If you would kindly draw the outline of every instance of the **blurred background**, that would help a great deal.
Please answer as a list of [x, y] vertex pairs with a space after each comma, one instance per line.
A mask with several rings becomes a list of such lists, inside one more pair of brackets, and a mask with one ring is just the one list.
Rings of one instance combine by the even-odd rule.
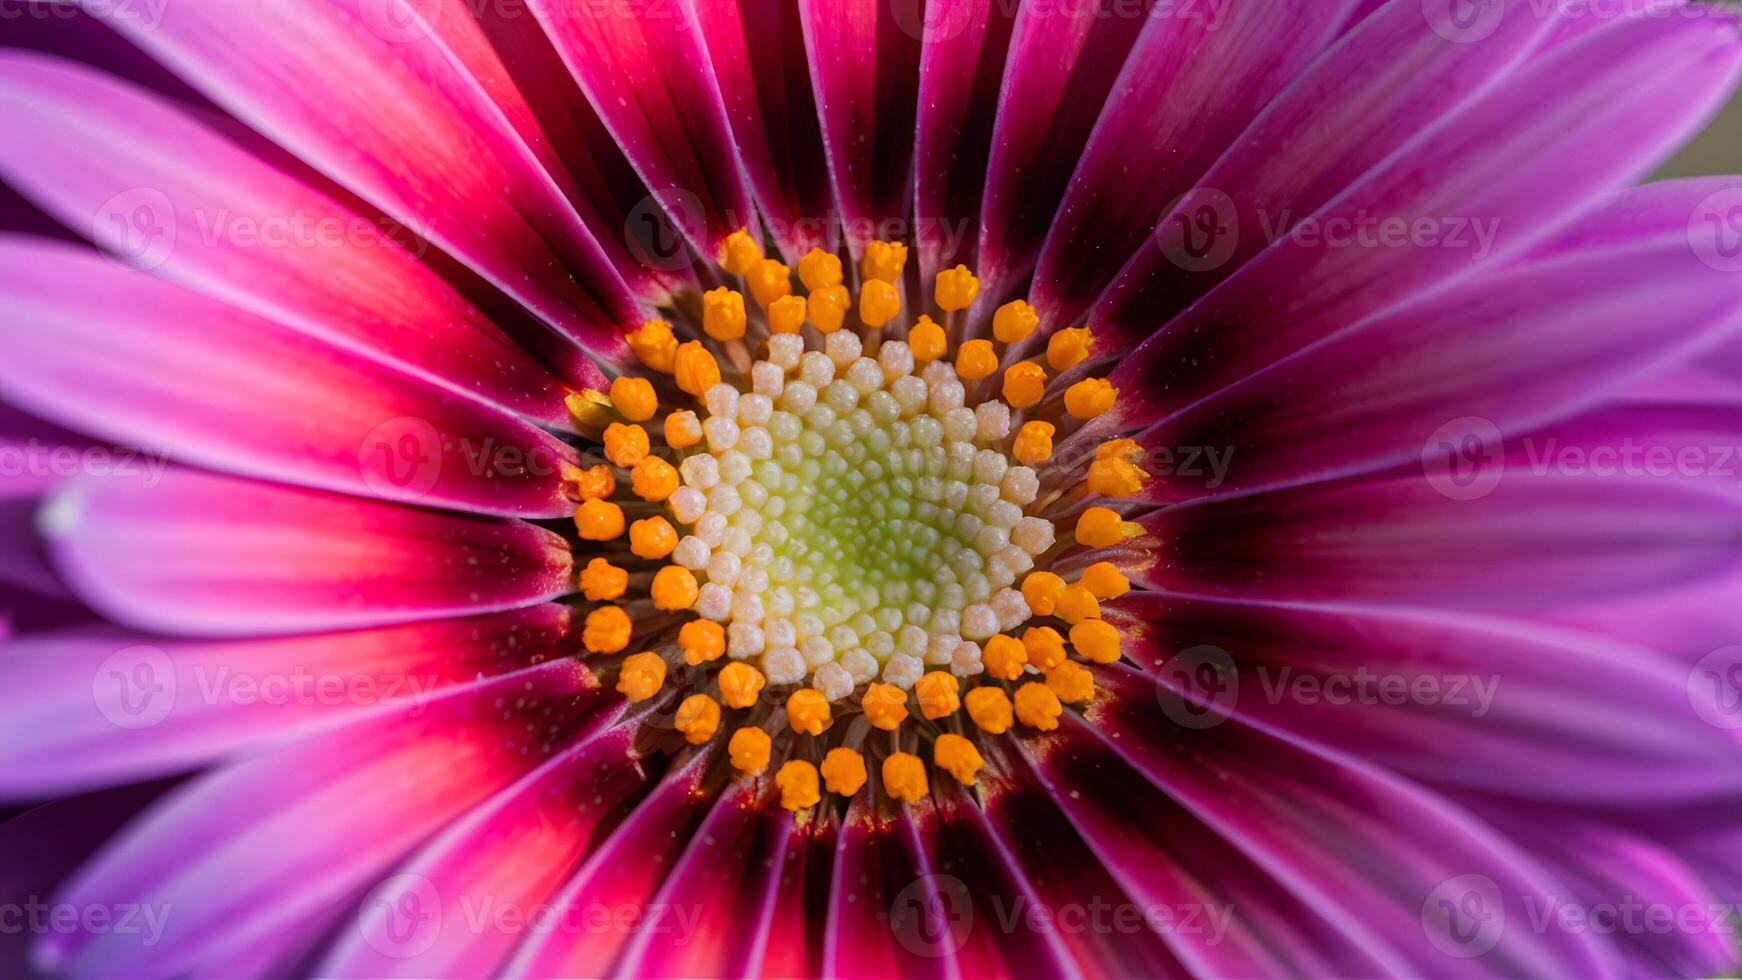
[[1742, 174], [1742, 95], [1738, 95], [1704, 131], [1656, 174], [1659, 179], [1678, 177], [1730, 174]]

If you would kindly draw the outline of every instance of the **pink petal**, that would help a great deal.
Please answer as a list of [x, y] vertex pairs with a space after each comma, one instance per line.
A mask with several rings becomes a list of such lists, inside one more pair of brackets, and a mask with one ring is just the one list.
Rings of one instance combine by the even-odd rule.
[[567, 543], [556, 534], [529, 524], [428, 511], [171, 468], [158, 481], [90, 478], [69, 482], [51, 500], [42, 518], [56, 564], [77, 595], [115, 621], [142, 629], [198, 636], [244, 636], [278, 632], [312, 632], [438, 619], [517, 608], [568, 593], [572, 559]]
[[0, 348], [14, 368], [0, 385], [7, 398], [68, 426], [231, 472], [415, 503], [452, 506], [484, 513], [555, 517], [572, 514], [572, 502], [562, 494], [562, 466], [576, 459], [573, 449], [523, 420], [210, 299], [108, 262], [87, 249], [0, 239], [0, 292], [14, 318], [0, 329]]

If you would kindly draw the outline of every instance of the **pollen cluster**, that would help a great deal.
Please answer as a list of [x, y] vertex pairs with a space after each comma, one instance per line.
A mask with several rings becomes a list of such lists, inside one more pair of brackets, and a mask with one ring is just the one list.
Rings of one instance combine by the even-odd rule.
[[[1099, 619], [1099, 603], [1129, 588], [1112, 562], [1094, 562], [1068, 582], [1047, 567], [1061, 553], [1119, 545], [1138, 529], [1093, 497], [1128, 498], [1142, 488], [1141, 452], [1132, 440], [1106, 441], [1080, 469], [1047, 479], [1055, 438], [1112, 408], [1118, 393], [1102, 378], [1053, 382], [1089, 357], [1094, 339], [1085, 328], [1063, 328], [1030, 345], [1040, 319], [1025, 301], [1006, 302], [989, 317], [989, 337], [967, 337], [979, 283], [964, 265], [938, 274], [927, 313], [903, 317], [904, 245], [876, 241], [863, 251], [856, 298], [839, 256], [815, 248], [798, 262], [797, 277], [741, 230], [724, 240], [718, 257], [728, 283], [701, 294], [698, 322], [647, 321], [627, 339], [649, 376], [616, 378], [608, 391], [574, 395], [569, 403], [583, 432], [597, 432], [603, 462], [569, 473], [579, 542], [598, 551], [581, 568], [578, 591], [589, 607], [579, 638], [587, 656], [615, 667], [616, 689], [633, 702], [652, 700], [676, 680], [687, 694], [674, 704], [673, 729], [690, 745], [707, 745], [725, 732], [725, 756], [740, 775], [755, 775], [778, 763], [775, 785], [791, 810], [815, 806], [824, 791], [850, 796], [869, 779], [861, 743], [868, 731], [914, 729], [932, 744], [932, 767], [969, 786], [984, 762], [973, 739], [1004, 735], [1015, 725], [1050, 730], [1067, 706], [1093, 700], [1093, 678], [1081, 663], [1120, 659], [1119, 633]], [[893, 751], [877, 767], [882, 793], [911, 803], [928, 793], [928, 767], [914, 753]], [[960, 710], [971, 723], [967, 736], [940, 728]], [[1018, 346], [1036, 350], [1032, 360], [1012, 356]]]

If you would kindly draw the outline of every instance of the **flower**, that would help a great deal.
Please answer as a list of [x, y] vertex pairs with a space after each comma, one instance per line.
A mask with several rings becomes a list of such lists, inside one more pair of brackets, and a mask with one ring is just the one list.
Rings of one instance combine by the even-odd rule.
[[85, 15], [11, 19], [0, 65], [0, 177], [31, 209], [0, 242], [0, 449], [9, 471], [0, 575], [0, 792], [16, 803], [56, 800], [0, 826], [9, 894], [53, 896], [26, 928], [33, 968], [68, 973], [566, 974], [1721, 974], [1738, 965], [1722, 902], [1736, 895], [1742, 675], [1733, 598], [1742, 509], [1716, 446], [1734, 445], [1738, 178], [1633, 185], [1706, 120], [1733, 85], [1741, 52], [1734, 17], [1718, 6], [1392, 0], [1006, 5], [983, 0], [474, 5], [436, 0], [89, 1]]

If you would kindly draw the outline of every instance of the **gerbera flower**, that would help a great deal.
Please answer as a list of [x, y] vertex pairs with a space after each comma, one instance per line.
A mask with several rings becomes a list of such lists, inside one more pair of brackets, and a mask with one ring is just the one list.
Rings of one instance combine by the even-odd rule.
[[1742, 687], [1734, 588], [1742, 524], [1734, 471], [1741, 180], [1635, 184], [1722, 104], [1742, 58], [1735, 18], [1709, 4], [1299, 0], [463, 2], [459, 0], [90, 0], [0, 7], [0, 168], [14, 231], [0, 242], [0, 462], [8, 466], [0, 570], [0, 791], [27, 811], [0, 827], [9, 971], [140, 975], [318, 975], [1711, 974], [1735, 970]]

